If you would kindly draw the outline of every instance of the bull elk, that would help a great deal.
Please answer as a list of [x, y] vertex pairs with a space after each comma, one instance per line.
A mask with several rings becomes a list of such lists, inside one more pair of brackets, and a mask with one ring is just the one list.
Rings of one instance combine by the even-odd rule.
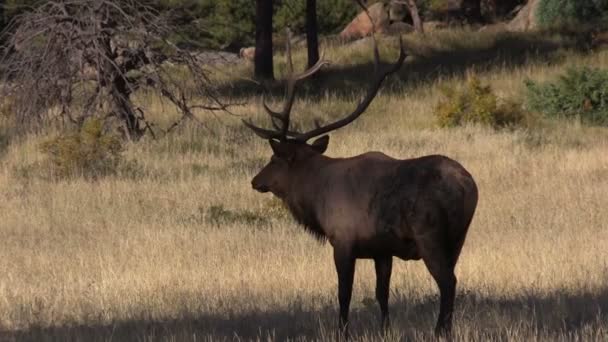
[[[263, 100], [263, 106], [270, 117], [273, 129], [257, 127], [250, 121], [243, 120], [244, 124], [259, 136], [269, 141], [273, 154], [269, 162], [252, 180], [253, 189], [263, 193], [270, 192], [284, 202], [295, 219], [316, 237], [331, 242], [338, 277], [339, 321], [341, 330], [346, 334], [356, 259], [374, 259], [376, 274], [376, 297], [380, 307], [382, 328], [387, 328], [389, 324], [388, 298], [393, 256], [407, 260], [422, 260], [439, 287], [440, 307], [436, 328], [437, 334], [448, 334], [451, 330], [453, 308], [457, 281], [454, 270], [477, 204], [478, 194], [476, 184], [469, 172], [457, 162], [445, 156], [433, 155], [412, 159], [396, 159], [379, 152], [370, 152], [348, 158], [332, 158], [324, 155], [329, 141], [328, 133], [354, 121], [364, 112], [373, 100], [386, 77], [396, 72], [407, 57], [401, 41], [399, 59], [392, 65], [381, 65], [377, 45], [372, 36], [376, 73], [365, 96], [351, 113], [336, 121], [302, 133], [290, 129], [290, 117], [298, 82], [312, 75], [328, 62], [321, 60], [298, 76], [294, 74], [289, 44], [287, 47], [287, 72], [286, 101], [281, 111], [274, 111]], [[319, 136], [312, 144], [306, 142]]]

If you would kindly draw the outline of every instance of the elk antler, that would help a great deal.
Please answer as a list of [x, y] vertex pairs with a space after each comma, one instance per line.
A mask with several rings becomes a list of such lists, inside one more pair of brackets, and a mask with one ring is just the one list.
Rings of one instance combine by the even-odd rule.
[[[287, 29], [286, 57], [287, 61], [287, 75], [286, 100], [283, 109], [279, 112], [273, 110], [267, 105], [265, 98], [262, 105], [270, 117], [275, 130], [264, 129], [256, 126], [250, 121], [243, 120], [244, 124], [251, 129], [259, 136], [265, 139], [271, 139], [286, 140], [289, 135], [294, 135], [299, 133], [289, 131], [290, 116], [295, 96], [296, 86], [298, 82], [311, 76], [321, 69], [324, 65], [328, 65], [329, 61], [321, 59], [314, 65], [300, 74], [294, 75], [292, 58], [291, 53], [291, 35], [289, 29]], [[274, 120], [277, 120], [283, 125], [279, 126]]]
[[[399, 70], [407, 56], [404, 49], [401, 35], [399, 39], [400, 54], [397, 60], [394, 64], [381, 68], [380, 58], [376, 40], [372, 31], [371, 39], [373, 47], [374, 63], [374, 68], [376, 73], [367, 93], [359, 103], [353, 112], [341, 119], [330, 124], [322, 126], [315, 122], [315, 129], [309, 131], [304, 133], [289, 131], [290, 115], [295, 97], [295, 93], [297, 82], [312, 75], [329, 62], [320, 59], [314, 66], [299, 75], [293, 75], [293, 65], [291, 57], [290, 34], [288, 29], [287, 46], [286, 52], [288, 73], [286, 95], [286, 102], [282, 111], [278, 112], [274, 111], [263, 100], [263, 105], [270, 117], [275, 130], [266, 129], [255, 126], [252, 122], [243, 120], [244, 124], [251, 129], [259, 136], [266, 139], [277, 139], [283, 141], [289, 138], [299, 141], [304, 142], [314, 137], [324, 134], [342, 127], [350, 123], [356, 119], [366, 110], [373, 100], [386, 77], [394, 73]], [[371, 22], [371, 17], [368, 12], [366, 7], [362, 4], [360, 0], [357, 1], [367, 14]], [[277, 124], [274, 120], [278, 120], [282, 125]]]
[[[394, 73], [399, 70], [407, 56], [403, 47], [403, 43], [400, 36], [399, 42], [400, 46], [400, 54], [398, 59], [394, 64], [390, 65], [382, 70], [377, 72], [365, 96], [359, 103], [355, 110], [347, 116], [330, 124], [318, 127], [310, 131], [292, 135], [295, 140], [302, 141], [306, 141], [314, 137], [324, 134], [342, 127], [350, 123], [359, 117], [368, 107], [376, 96], [378, 91], [384, 80], [387, 76]], [[372, 34], [371, 38], [374, 50], [374, 63], [377, 70], [381, 69], [380, 64], [378, 48], [374, 37]]]

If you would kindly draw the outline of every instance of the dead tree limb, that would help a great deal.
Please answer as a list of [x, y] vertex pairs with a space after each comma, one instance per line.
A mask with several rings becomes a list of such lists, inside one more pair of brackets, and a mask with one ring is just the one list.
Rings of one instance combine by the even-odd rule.
[[411, 16], [415, 30], [419, 33], [424, 34], [423, 22], [422, 21], [420, 17], [418, 8], [415, 0], [393, 0], [394, 3], [406, 5], [407, 6]]
[[[25, 125], [35, 122], [39, 123], [58, 111], [72, 122], [81, 122], [88, 116], [95, 115], [116, 118], [124, 128], [124, 134], [135, 141], [153, 126], [146, 121], [143, 110], [138, 108], [134, 94], [141, 89], [152, 90], [168, 99], [177, 106], [183, 116], [191, 116], [191, 108], [203, 108], [209, 111], [224, 110], [226, 106], [214, 88], [207, 69], [191, 52], [173, 45], [169, 37], [177, 31], [169, 13], [157, 11], [152, 0], [52, 0], [42, 2], [39, 6], [16, 16], [5, 32], [6, 42], [0, 52], [0, 74], [6, 86], [2, 87], [0, 95], [12, 98], [17, 121]], [[177, 103], [171, 99], [180, 99]]]

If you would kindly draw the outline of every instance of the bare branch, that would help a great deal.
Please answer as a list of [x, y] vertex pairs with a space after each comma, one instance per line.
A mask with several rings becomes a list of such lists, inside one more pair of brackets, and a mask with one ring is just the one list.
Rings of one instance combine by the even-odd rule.
[[[132, 95], [144, 88], [155, 92], [177, 106], [183, 117], [194, 117], [191, 110], [220, 111], [229, 112], [230, 104], [225, 104], [212, 85], [208, 70], [188, 51], [181, 49], [171, 42], [169, 38], [176, 30], [168, 13], [158, 13], [149, 0], [49, 0], [17, 16], [3, 33], [7, 43], [0, 52], [0, 73], [6, 86], [0, 89], [0, 96], [9, 96], [14, 99], [17, 119], [24, 124], [41, 121], [49, 117], [55, 108], [59, 108], [62, 114], [77, 122], [82, 122], [79, 118], [94, 115], [115, 117], [123, 122], [128, 134], [135, 139], [148, 130], [153, 135], [152, 126], [145, 118], [144, 110], [133, 103]], [[185, 79], [181, 70], [186, 70], [191, 78]]]

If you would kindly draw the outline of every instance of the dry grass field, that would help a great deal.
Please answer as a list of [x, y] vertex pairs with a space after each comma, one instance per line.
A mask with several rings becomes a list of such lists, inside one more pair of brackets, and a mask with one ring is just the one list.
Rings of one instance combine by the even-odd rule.
[[[249, 181], [270, 156], [269, 146], [240, 125], [239, 117], [205, 115], [205, 127], [189, 123], [168, 137], [131, 144], [124, 154], [137, 167], [92, 182], [79, 177], [52, 182], [23, 171], [44, 158], [38, 147], [49, 135], [39, 134], [13, 140], [0, 150], [0, 341], [115, 341], [332, 340], [337, 318], [337, 283], [330, 246], [318, 242], [298, 227], [272, 197], [253, 192]], [[450, 37], [450, 33], [408, 43], [420, 56], [408, 60], [399, 81], [391, 81], [359, 121], [331, 135], [328, 156], [350, 156], [376, 149], [399, 159], [441, 153], [460, 161], [474, 175], [480, 190], [479, 205], [457, 268], [458, 290], [455, 313], [454, 339], [465, 341], [608, 341], [608, 130], [570, 122], [540, 120], [533, 128], [499, 131], [477, 126], [437, 129], [432, 113], [442, 85], [459, 86], [472, 69], [502, 97], [520, 97], [525, 78], [540, 80], [553, 77], [572, 64], [608, 68], [608, 52], [583, 55], [563, 49], [524, 51], [525, 40], [513, 38], [502, 47], [490, 35]], [[387, 341], [434, 340], [432, 333], [438, 309], [438, 291], [422, 262], [395, 262], [390, 301], [392, 328]], [[318, 91], [306, 86], [294, 110], [295, 121], [310, 123], [313, 117], [335, 118], [353, 107], [362, 81], [356, 81], [369, 57], [369, 46], [327, 48], [327, 58], [335, 62]], [[353, 340], [379, 341], [379, 311], [374, 299], [375, 278], [372, 261], [358, 260], [351, 311]], [[249, 102], [234, 112], [263, 122], [259, 94], [227, 81], [225, 91]], [[172, 109], [151, 99], [146, 99], [161, 122], [169, 122]], [[384, 55], [396, 56], [396, 51], [385, 46]], [[244, 67], [234, 72], [249, 72]]]

